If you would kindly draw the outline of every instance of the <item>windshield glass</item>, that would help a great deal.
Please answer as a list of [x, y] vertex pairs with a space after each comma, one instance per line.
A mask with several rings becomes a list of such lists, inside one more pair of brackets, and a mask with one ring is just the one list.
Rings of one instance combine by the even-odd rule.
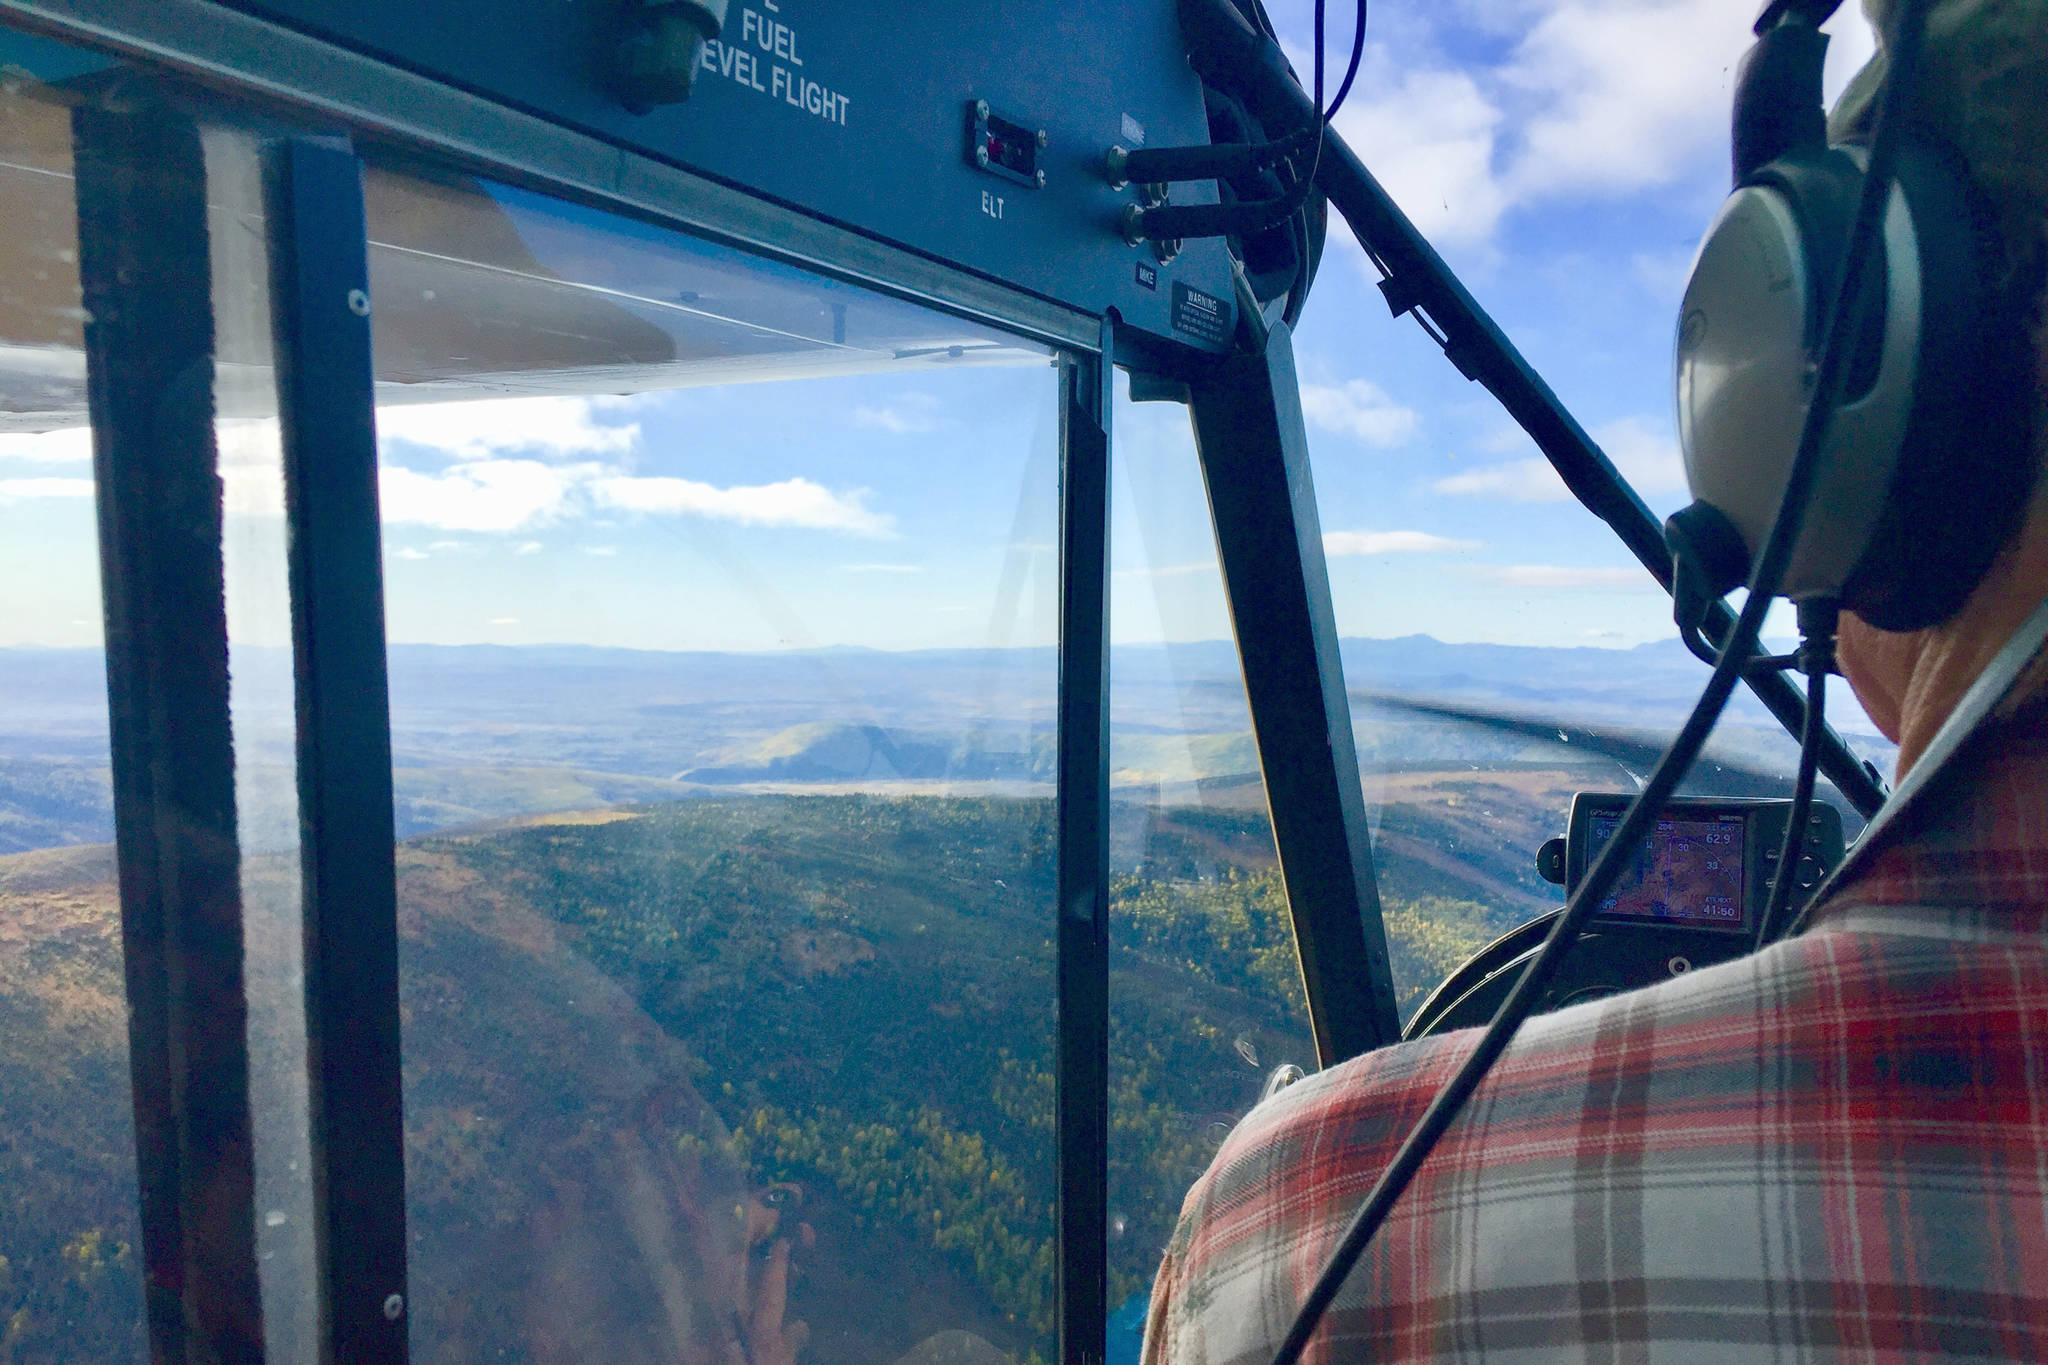
[[1053, 1355], [1053, 930], [1059, 377], [1051, 354], [933, 312], [498, 185], [378, 168], [369, 179], [398, 836], [414, 1351], [420, 1359], [944, 1363]]
[[1132, 404], [1120, 378], [1114, 415], [1111, 562], [1111, 1015], [1109, 1192], [1110, 1362], [1136, 1365], [1148, 1290], [1187, 1189], [1236, 1123], [1272, 1085], [1315, 1068], [1315, 1056], [1242, 675], [1230, 631], [1216, 544], [1186, 409], [1174, 403]]
[[[1465, 949], [1561, 902], [1561, 892], [1535, 875], [1536, 847], [1563, 830], [1572, 791], [1632, 791], [1690, 708], [1708, 672], [1675, 638], [1667, 597], [1606, 526], [1584, 510], [1509, 416], [1407, 318], [1390, 318], [1370, 263], [1333, 213], [1328, 249], [1295, 342], [1342, 656], [1368, 798], [1377, 800], [1375, 848], [1383, 893], [1431, 921], [1431, 953], [1394, 955], [1396, 979], [1409, 1010]], [[1694, 244], [1725, 191], [1729, 73], [1750, 39], [1745, 25], [1703, 8], [1693, 28], [1656, 19], [1653, 59], [1627, 6], [1537, 22], [1522, 11], [1442, 5], [1406, 26], [1376, 19], [1363, 74], [1336, 126], [1661, 520], [1687, 500], [1670, 408], [1671, 333]], [[1789, 796], [1797, 745], [1743, 689], [1684, 790], [1700, 795]], [[1894, 754], [1838, 680], [1830, 689], [1829, 718], [1888, 776]], [[1869, 51], [1869, 35], [1853, 5], [1836, 17], [1828, 78], [1834, 91]], [[1310, 6], [1274, 4], [1281, 36], [1307, 45]], [[1774, 615], [1765, 633], [1782, 644], [1792, 633], [1789, 612]], [[1820, 797], [1859, 821], [1825, 782]], [[1489, 719], [1542, 723], [1511, 730]]]

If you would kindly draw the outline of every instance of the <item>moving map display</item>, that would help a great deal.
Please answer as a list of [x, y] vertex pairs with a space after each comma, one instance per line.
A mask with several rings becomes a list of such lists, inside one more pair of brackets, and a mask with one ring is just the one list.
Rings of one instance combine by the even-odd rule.
[[[1704, 818], [1663, 817], [1598, 909], [1602, 915], [1667, 921], [1732, 929], [1744, 928], [1744, 863], [1745, 821], [1737, 814]], [[1621, 823], [1622, 812], [1597, 812], [1591, 817], [1589, 858], [1604, 846]]]

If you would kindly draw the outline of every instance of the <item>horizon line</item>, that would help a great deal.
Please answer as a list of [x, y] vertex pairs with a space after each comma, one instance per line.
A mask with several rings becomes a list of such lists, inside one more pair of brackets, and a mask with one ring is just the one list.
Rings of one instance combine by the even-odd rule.
[[[510, 643], [483, 641], [448, 642], [388, 640], [387, 650], [411, 649], [528, 651], [566, 650], [670, 656], [711, 655], [734, 657], [802, 657], [841, 653], [896, 655], [923, 654], [983, 654], [1057, 651], [1057, 644], [1007, 645], [936, 645], [901, 648], [856, 644], [835, 644], [751, 649], [682, 648], [561, 641]], [[1483, 640], [1448, 640], [1420, 631], [1397, 636], [1339, 635], [1339, 643], [1392, 644], [1415, 641], [1457, 648], [1487, 648], [1558, 651], [1591, 651], [1614, 654], [1679, 644], [1675, 636], [1625, 645], [1604, 645], [1585, 642], [1533, 644]], [[1238, 647], [1232, 637], [1205, 637], [1196, 639], [1111, 642], [1111, 649], [1179, 648], [1209, 646]], [[0, 645], [0, 653], [104, 653], [104, 644], [66, 645], [19, 642]], [[286, 651], [289, 644], [229, 642], [232, 650]]]

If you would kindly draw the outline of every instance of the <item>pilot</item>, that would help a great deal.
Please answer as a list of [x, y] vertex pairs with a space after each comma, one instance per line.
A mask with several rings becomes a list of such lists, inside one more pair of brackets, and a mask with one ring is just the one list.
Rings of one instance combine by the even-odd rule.
[[[1306, 1360], [1555, 1362], [2048, 1361], [2048, 655], [2041, 656], [1947, 764], [1941, 788], [1787, 939], [1749, 958], [1529, 1021], [1435, 1150], [1345, 1284]], [[1155, 1283], [1144, 1348], [1147, 1365], [1256, 1365], [1271, 1359], [1345, 1223], [1476, 1035], [1469, 1030], [1370, 1053], [1282, 1091], [1243, 1120], [1190, 1193]], [[1997, 218], [2008, 299], [2030, 305], [2033, 390], [2032, 468], [2048, 453], [2048, 359], [2041, 293], [2048, 250], [2048, 0], [1943, 0], [1930, 9], [1917, 114], [1959, 149]], [[1911, 769], [1973, 681], [2048, 593], [2048, 480], [2036, 480], [2016, 532], [1959, 611], [1934, 627], [1893, 634], [1844, 618], [1839, 662], [1869, 714], [1899, 745], [1901, 774]], [[1865, 130], [1881, 72], [1865, 69], [1830, 120], [1837, 139]], [[1865, 0], [1875, 28], [1888, 33], [1894, 0]]]

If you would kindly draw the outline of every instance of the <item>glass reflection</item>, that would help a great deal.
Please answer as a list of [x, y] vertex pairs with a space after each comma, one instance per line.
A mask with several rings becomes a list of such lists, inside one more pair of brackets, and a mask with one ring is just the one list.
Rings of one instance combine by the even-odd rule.
[[1057, 605], [1057, 377], [1048, 355], [959, 322], [631, 223], [495, 186], [379, 168], [369, 178], [398, 822], [414, 1354], [421, 1360], [994, 1363], [1052, 1359], [1054, 745]]
[[1186, 410], [1175, 404], [1132, 404], [1120, 375], [1114, 421], [1112, 506], [1111, 827], [1110, 1361], [1136, 1362], [1148, 1290], [1184, 1195], [1236, 1122], [1276, 1083], [1286, 1083], [1315, 1060], [1246, 698], [1222, 587], [1213, 532]]

